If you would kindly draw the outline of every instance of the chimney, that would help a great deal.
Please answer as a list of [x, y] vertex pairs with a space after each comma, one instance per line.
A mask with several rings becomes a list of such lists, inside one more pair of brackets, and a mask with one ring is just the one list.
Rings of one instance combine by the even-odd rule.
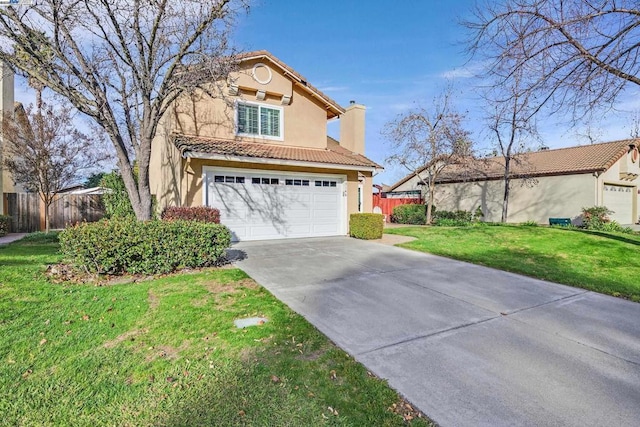
[[2, 166], [4, 161], [3, 154], [4, 143], [2, 133], [4, 125], [5, 116], [13, 117], [14, 108], [14, 74], [10, 67], [2, 61], [0, 61], [0, 214], [4, 214], [4, 198], [2, 193], [6, 191], [4, 187], [10, 183], [10, 178]]
[[340, 118], [340, 145], [343, 147], [356, 153], [364, 155], [365, 149], [365, 116], [366, 106], [358, 104], [354, 101], [350, 101], [350, 105], [346, 109], [345, 113]]

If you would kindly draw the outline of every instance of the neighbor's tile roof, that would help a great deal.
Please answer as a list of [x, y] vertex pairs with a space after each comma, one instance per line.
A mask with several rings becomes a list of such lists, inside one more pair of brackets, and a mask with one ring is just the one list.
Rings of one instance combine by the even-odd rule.
[[[532, 177], [575, 174], [580, 173], [590, 173], [598, 171], [606, 171], [628, 151], [630, 145], [638, 145], [639, 139], [629, 139], [605, 143], [602, 143], [526, 153], [519, 157], [517, 161], [512, 161], [510, 167], [512, 177], [528, 176]], [[437, 182], [456, 182], [466, 180], [485, 180], [498, 179], [503, 176], [505, 158], [500, 156], [473, 160], [466, 167], [456, 166], [446, 168], [440, 176]], [[391, 191], [411, 179], [414, 175], [409, 175], [391, 187]]]
[[289, 146], [275, 144], [206, 138], [202, 137], [183, 135], [174, 135], [174, 143], [183, 155], [188, 152], [196, 156], [203, 154], [209, 154], [236, 157], [244, 157], [260, 159], [269, 159], [295, 161], [339, 165], [345, 166], [364, 167], [381, 168], [381, 166], [362, 155], [354, 153], [340, 146], [334, 139], [328, 140], [328, 147], [324, 149]]

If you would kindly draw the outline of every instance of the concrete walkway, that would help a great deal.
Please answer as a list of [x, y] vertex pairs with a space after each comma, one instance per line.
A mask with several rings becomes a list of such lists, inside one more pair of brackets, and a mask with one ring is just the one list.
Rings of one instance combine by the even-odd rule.
[[289, 306], [305, 317], [332, 340], [396, 389], [441, 426], [582, 426], [587, 425], [636, 426], [640, 417], [640, 304], [526, 277], [385, 245], [340, 237], [239, 243], [232, 248], [236, 256], [245, 257], [236, 264]]
[[10, 233], [6, 235], [1, 237], [0, 238], [0, 245], [5, 245], [18, 240], [22, 239], [28, 233]]

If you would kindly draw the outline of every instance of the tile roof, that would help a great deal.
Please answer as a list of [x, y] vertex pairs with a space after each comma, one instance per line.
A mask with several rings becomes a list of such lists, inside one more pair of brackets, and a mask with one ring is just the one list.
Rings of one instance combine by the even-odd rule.
[[[601, 171], [606, 171], [628, 151], [630, 145], [638, 146], [639, 139], [630, 139], [611, 142], [532, 152], [524, 154], [510, 166], [512, 177], [527, 176], [532, 177], [586, 173]], [[441, 174], [437, 182], [457, 182], [465, 180], [488, 180], [502, 178], [504, 171], [504, 156], [476, 159], [465, 167], [457, 166], [448, 167]], [[407, 182], [414, 175], [409, 175], [392, 186], [390, 191]]]
[[258, 142], [247, 142], [232, 140], [217, 139], [185, 135], [173, 135], [174, 143], [183, 155], [190, 152], [195, 158], [205, 154], [238, 157], [319, 163], [330, 165], [353, 166], [355, 170], [359, 167], [376, 168], [381, 168], [381, 166], [362, 155], [352, 152], [338, 145], [337, 141], [330, 139], [326, 149], [299, 147]]

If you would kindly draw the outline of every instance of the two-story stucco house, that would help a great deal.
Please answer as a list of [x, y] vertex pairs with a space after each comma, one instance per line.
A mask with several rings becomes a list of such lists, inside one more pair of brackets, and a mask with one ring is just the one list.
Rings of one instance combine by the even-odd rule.
[[[518, 162], [512, 162], [511, 173], [512, 177], [507, 222], [516, 222], [534, 221], [543, 224], [553, 217], [571, 218], [575, 224], [581, 224], [581, 211], [583, 207], [605, 206], [614, 212], [610, 218], [622, 224], [632, 224], [637, 222], [640, 209], [638, 178], [640, 174], [640, 163], [637, 139], [618, 141], [527, 153], [521, 156]], [[464, 210], [475, 211], [478, 206], [482, 209], [485, 221], [498, 222], [501, 218], [504, 187], [504, 157], [494, 157], [472, 161], [465, 169], [450, 167], [438, 179], [434, 202], [439, 210]], [[392, 186], [389, 191], [401, 194], [422, 189], [416, 176], [409, 175]]]
[[[239, 60], [239, 69], [220, 85], [221, 96], [211, 97], [203, 93], [193, 93], [178, 100], [167, 115], [153, 144], [150, 173], [151, 187], [160, 209], [166, 206], [210, 206], [220, 209], [222, 223], [230, 228], [235, 240], [246, 240], [343, 235], [348, 233], [348, 215], [357, 212], [371, 212], [372, 176], [380, 166], [365, 157], [365, 107], [354, 103], [344, 108], [307, 82], [305, 78], [266, 51], [244, 53]], [[327, 136], [327, 121], [340, 118], [340, 142]]]

